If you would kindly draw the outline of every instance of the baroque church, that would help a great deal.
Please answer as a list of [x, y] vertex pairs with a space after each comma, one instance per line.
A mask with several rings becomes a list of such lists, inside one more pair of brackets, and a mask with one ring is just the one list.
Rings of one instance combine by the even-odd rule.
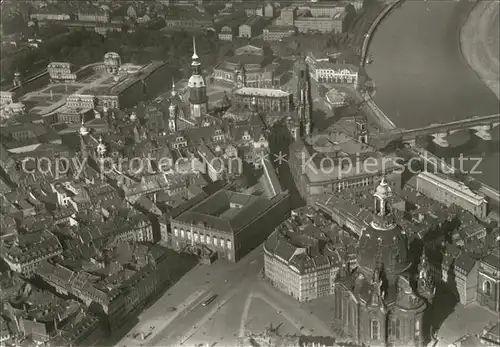
[[334, 291], [334, 322], [341, 332], [357, 343], [369, 346], [396, 346], [417, 347], [427, 345], [429, 334], [428, 314], [435, 290], [425, 252], [421, 257], [417, 276], [408, 256], [409, 247], [407, 235], [395, 221], [391, 208], [392, 190], [384, 177], [374, 193], [374, 215], [373, 221], [360, 237], [356, 269], [351, 270], [347, 263], [339, 272]]

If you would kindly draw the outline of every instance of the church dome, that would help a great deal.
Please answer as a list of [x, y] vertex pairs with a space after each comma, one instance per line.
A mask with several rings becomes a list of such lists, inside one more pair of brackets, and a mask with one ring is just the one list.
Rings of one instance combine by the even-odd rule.
[[359, 240], [358, 259], [358, 265], [368, 273], [366, 277], [371, 279], [371, 273], [378, 268], [383, 268], [386, 274], [397, 274], [407, 269], [410, 264], [408, 257], [408, 240], [406, 235], [400, 226], [396, 224], [389, 230], [380, 230], [370, 226], [364, 231]]
[[188, 83], [188, 87], [191, 88], [201, 87], [205, 87], [205, 81], [202, 75], [193, 75], [189, 78]]
[[398, 224], [394, 223], [393, 215], [391, 209], [391, 203], [392, 191], [384, 176], [376, 189], [374, 196], [375, 208], [373, 215], [373, 220], [360, 237], [358, 253], [358, 265], [368, 272], [372, 272], [377, 268], [383, 268], [385, 272], [396, 274], [406, 269], [410, 264], [408, 258], [408, 239], [406, 234]]

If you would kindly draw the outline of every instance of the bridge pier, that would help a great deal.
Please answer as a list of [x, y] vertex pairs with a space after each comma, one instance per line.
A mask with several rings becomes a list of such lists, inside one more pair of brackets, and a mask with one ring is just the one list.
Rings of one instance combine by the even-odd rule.
[[442, 147], [449, 147], [449, 144], [447, 140], [446, 139], [447, 133], [438, 133], [431, 135], [434, 137], [433, 142], [439, 146]]
[[490, 131], [491, 126], [485, 125], [483, 126], [479, 126], [472, 128], [472, 129], [476, 131], [475, 134], [477, 136], [483, 140], [487, 141], [491, 141], [492, 139]]

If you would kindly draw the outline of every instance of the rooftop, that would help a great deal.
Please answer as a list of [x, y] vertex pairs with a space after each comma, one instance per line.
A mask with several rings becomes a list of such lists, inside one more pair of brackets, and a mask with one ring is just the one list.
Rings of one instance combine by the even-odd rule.
[[209, 228], [228, 233], [235, 233], [237, 232], [272, 206], [275, 198], [269, 199], [259, 196], [239, 193], [227, 189], [223, 189], [207, 197], [186, 211], [176, 217], [175, 221], [183, 223], [202, 225], [205, 228]]
[[292, 94], [291, 93], [277, 89], [258, 88], [246, 87], [242, 87], [244, 88], [239, 89], [234, 92], [234, 94], [238, 95], [247, 96], [253, 96], [274, 97], [288, 97]]
[[418, 178], [435, 184], [443, 188], [454, 191], [454, 193], [458, 195], [472, 203], [479, 205], [486, 203], [486, 199], [481, 195], [475, 193], [468, 187], [464, 183], [457, 181], [451, 179], [443, 175], [434, 174], [426, 171], [421, 173], [417, 176]]

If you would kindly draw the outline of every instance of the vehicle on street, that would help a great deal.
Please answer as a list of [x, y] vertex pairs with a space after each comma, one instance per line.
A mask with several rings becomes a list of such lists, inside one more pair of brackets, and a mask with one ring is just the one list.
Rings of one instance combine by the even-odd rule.
[[217, 295], [215, 294], [211, 296], [206, 300], [202, 303], [202, 306], [207, 306], [214, 301], [217, 297]]

